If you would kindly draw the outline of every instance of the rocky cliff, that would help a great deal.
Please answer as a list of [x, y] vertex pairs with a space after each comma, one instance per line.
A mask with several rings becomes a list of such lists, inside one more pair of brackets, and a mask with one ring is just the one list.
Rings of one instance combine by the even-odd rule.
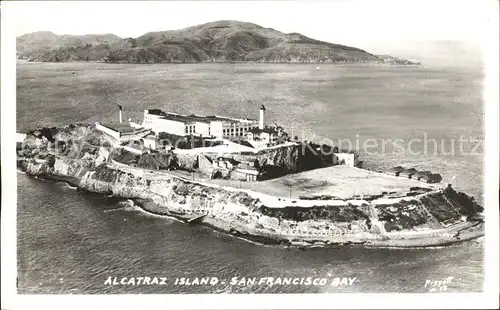
[[[329, 149], [324, 148], [323, 151], [315, 149], [313, 145], [309, 143], [303, 143], [299, 143], [290, 145], [278, 146], [270, 149], [262, 150], [254, 154], [228, 154], [227, 157], [230, 157], [239, 162], [253, 162], [257, 161], [260, 170], [266, 174], [265, 178], [274, 178], [293, 173], [331, 166], [333, 163], [333, 156]], [[216, 154], [207, 154], [207, 156], [213, 160], [219, 156]]]
[[[331, 244], [360, 243], [369, 245], [418, 246], [444, 244], [481, 236], [482, 220], [475, 218], [483, 209], [472, 198], [449, 187], [445, 189], [428, 192], [415, 196], [398, 199], [364, 200], [323, 200], [302, 202], [272, 197], [251, 191], [194, 182], [164, 173], [152, 173], [136, 168], [122, 169], [110, 166], [107, 161], [111, 153], [107, 147], [93, 145], [80, 150], [77, 156], [65, 156], [72, 151], [50, 154], [47, 147], [52, 141], [29, 134], [18, 157], [18, 167], [31, 175], [65, 180], [91, 192], [111, 194], [119, 197], [141, 199], [143, 208], [150, 212], [174, 216], [185, 219], [205, 214], [204, 223], [226, 232], [268, 243], [293, 244], [304, 242], [308, 244]], [[55, 136], [60, 139], [63, 133], [70, 136], [75, 133], [63, 131]]]

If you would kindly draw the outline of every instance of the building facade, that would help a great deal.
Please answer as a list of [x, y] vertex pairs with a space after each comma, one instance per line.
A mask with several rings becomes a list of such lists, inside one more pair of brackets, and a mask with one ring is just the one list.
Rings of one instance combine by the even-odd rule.
[[247, 136], [248, 140], [253, 141], [258, 141], [269, 144], [272, 144], [277, 141], [278, 137], [278, 132], [273, 128], [266, 128], [262, 129], [258, 128], [252, 128], [247, 134]]
[[145, 148], [152, 150], [156, 150], [160, 149], [160, 145], [159, 140], [157, 137], [149, 135], [141, 139]]
[[146, 128], [134, 128], [127, 125], [117, 124], [109, 125], [111, 124], [104, 124], [96, 121], [95, 125], [95, 129], [106, 134], [113, 138], [118, 142], [125, 142], [141, 138], [149, 134], [150, 130]]
[[148, 109], [144, 111], [143, 127], [150, 129], [156, 133], [164, 132], [181, 136], [190, 135], [200, 135], [204, 137], [211, 137], [221, 139], [245, 138], [247, 132], [251, 130], [259, 128], [259, 122], [263, 123], [264, 114], [262, 110], [260, 114], [261, 120], [232, 118], [215, 115], [211, 116], [202, 116], [193, 114], [189, 115], [185, 115], [168, 112], [164, 112], [158, 109]]
[[149, 109], [144, 111], [143, 127], [151, 129], [153, 131], [157, 134], [161, 132], [164, 132], [176, 135], [183, 136], [189, 134], [194, 133], [195, 126], [192, 121], [185, 117], [181, 115], [172, 113], [167, 113], [162, 111], [158, 109]]
[[335, 153], [333, 154], [334, 158], [333, 163], [337, 165], [344, 165], [350, 167], [357, 167], [359, 163], [359, 155], [356, 153], [347, 152], [345, 153]]

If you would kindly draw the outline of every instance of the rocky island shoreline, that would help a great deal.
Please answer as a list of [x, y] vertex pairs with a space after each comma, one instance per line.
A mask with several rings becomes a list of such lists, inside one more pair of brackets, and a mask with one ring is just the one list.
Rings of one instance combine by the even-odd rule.
[[[291, 246], [319, 246], [356, 245], [382, 247], [417, 247], [446, 245], [484, 236], [482, 213], [483, 209], [473, 198], [448, 186], [420, 187], [411, 187], [398, 196], [382, 195], [371, 197], [353, 197], [323, 196], [319, 198], [300, 199], [279, 197], [250, 189], [231, 186], [202, 179], [192, 180], [180, 170], [153, 170], [125, 165], [113, 160], [115, 151], [106, 136], [97, 132], [90, 126], [79, 125], [58, 129], [32, 131], [19, 143], [17, 164], [19, 169], [32, 176], [66, 182], [80, 189], [135, 201], [135, 205], [150, 213], [174, 217], [186, 221], [198, 217], [200, 223], [234, 236], [264, 244]], [[368, 173], [374, 177], [392, 180], [387, 176], [357, 168], [335, 166], [311, 170], [317, 173]]]

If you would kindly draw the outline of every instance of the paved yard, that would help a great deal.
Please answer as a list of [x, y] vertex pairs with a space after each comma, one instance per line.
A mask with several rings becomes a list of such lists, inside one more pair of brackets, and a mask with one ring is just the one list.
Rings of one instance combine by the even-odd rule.
[[291, 174], [280, 178], [264, 181], [252, 183], [242, 182], [241, 187], [268, 194], [284, 197], [292, 197], [296, 198], [303, 195], [322, 194], [336, 196], [340, 198], [347, 198], [357, 195], [375, 195], [387, 192], [405, 193], [409, 191], [411, 187], [417, 186], [422, 187], [435, 188], [437, 185], [431, 185], [414, 180], [392, 176], [361, 169], [343, 166], [334, 166], [331, 167], [313, 170], [295, 174]]

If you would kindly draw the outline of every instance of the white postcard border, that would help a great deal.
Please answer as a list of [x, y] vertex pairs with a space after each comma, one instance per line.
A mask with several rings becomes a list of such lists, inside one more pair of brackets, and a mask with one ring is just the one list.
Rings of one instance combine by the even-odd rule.
[[[460, 294], [456, 293], [437, 294], [433, 293], [424, 294], [281, 294], [237, 295], [105, 295], [17, 295], [15, 285], [17, 268], [16, 255], [16, 203], [17, 199], [16, 180], [15, 139], [16, 117], [16, 79], [15, 32], [13, 28], [15, 21], [15, 3], [5, 1], [1, 2], [1, 52], [1, 157], [3, 165], [2, 173], [1, 256], [2, 273], [1, 277], [2, 309], [90, 309], [94, 308], [119, 309], [145, 309], [185, 308], [192, 309], [217, 308], [225, 309], [306, 308], [427, 308], [489, 308], [498, 305], [499, 284], [498, 279], [499, 272], [498, 263], [499, 255], [498, 222], [499, 144], [498, 125], [499, 120], [498, 97], [499, 68], [498, 57], [498, 1], [484, 0], [489, 2], [488, 20], [484, 38], [485, 68], [486, 74], [484, 90], [485, 106], [485, 176], [484, 180], [486, 225], [485, 248], [485, 280], [483, 293]], [[406, 5], [418, 5], [417, 1], [407, 1]], [[454, 10], [450, 6], [450, 15]]]

